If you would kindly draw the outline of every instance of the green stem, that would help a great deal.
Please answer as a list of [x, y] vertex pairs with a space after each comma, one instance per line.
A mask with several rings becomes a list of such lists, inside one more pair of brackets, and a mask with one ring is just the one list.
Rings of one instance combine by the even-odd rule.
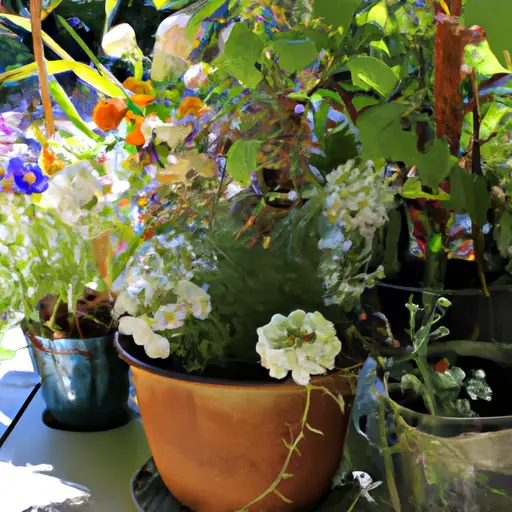
[[423, 394], [424, 398], [429, 414], [436, 416], [435, 396], [431, 379], [430, 371], [427, 363], [423, 360], [421, 356], [415, 356], [414, 359], [416, 363], [424, 381], [426, 390]]

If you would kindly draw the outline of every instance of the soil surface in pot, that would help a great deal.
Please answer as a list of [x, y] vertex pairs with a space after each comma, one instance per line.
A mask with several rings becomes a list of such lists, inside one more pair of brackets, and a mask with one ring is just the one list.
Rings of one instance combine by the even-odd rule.
[[83, 297], [78, 300], [76, 306], [76, 313], [75, 317], [70, 315], [67, 304], [63, 303], [58, 306], [55, 318], [55, 325], [57, 329], [57, 333], [53, 333], [43, 325], [51, 319], [58, 299], [57, 295], [47, 295], [41, 300], [39, 311], [40, 325], [43, 326], [40, 334], [50, 339], [53, 337], [78, 338], [84, 339], [104, 336], [112, 331], [111, 325], [112, 323], [111, 312], [113, 305], [113, 300], [108, 294], [101, 294], [91, 289], [86, 289]]

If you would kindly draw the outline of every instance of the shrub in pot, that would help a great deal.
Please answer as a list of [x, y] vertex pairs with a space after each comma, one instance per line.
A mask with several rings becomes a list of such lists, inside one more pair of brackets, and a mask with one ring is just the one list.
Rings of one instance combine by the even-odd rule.
[[[117, 297], [116, 309], [120, 314], [117, 347], [122, 357], [132, 366], [139, 405], [150, 447], [162, 478], [175, 497], [194, 510], [289, 510], [314, 504], [327, 491], [340, 460], [357, 365], [365, 353], [354, 330], [354, 312], [364, 287], [372, 286], [382, 270], [367, 272], [375, 233], [382, 227], [395, 200], [381, 170], [359, 158], [355, 132], [347, 123], [340, 93], [323, 89], [322, 76], [331, 76], [331, 59], [343, 59], [341, 30], [331, 31], [325, 19], [315, 29], [329, 42], [329, 52], [323, 52], [307, 34], [306, 19], [292, 27], [281, 9], [276, 17], [268, 10], [243, 3], [228, 15], [230, 28], [221, 53], [212, 63], [197, 62], [215, 53], [216, 37], [200, 37], [188, 62], [181, 54], [168, 57], [174, 80], [164, 91], [154, 82], [151, 103], [127, 116], [134, 119], [127, 141], [137, 147], [140, 160], [161, 184], [157, 197], [149, 197], [140, 217], [148, 239], [126, 273], [126, 290]], [[224, 12], [213, 15], [200, 6], [194, 15], [207, 26]], [[292, 28], [303, 31], [299, 46], [304, 54], [298, 59]], [[200, 475], [201, 489], [192, 482]]]

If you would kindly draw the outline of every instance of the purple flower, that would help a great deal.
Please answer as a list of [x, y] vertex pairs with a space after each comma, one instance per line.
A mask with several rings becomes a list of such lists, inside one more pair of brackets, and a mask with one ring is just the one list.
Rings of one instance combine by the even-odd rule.
[[22, 160], [18, 158], [12, 158], [9, 162], [7, 170], [7, 174], [13, 176], [16, 187], [16, 191], [29, 195], [36, 193], [40, 194], [47, 190], [49, 183], [48, 176], [44, 175], [41, 169], [38, 165], [29, 163], [25, 165]]

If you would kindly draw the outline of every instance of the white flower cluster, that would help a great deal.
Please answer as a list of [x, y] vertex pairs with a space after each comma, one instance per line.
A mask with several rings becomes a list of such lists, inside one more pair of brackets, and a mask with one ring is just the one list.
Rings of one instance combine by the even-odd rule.
[[307, 385], [310, 381], [310, 376], [323, 374], [327, 371], [334, 368], [336, 356], [340, 353], [342, 346], [340, 341], [337, 337], [334, 325], [319, 312], [307, 313], [301, 310], [296, 310], [287, 317], [279, 314], [273, 316], [270, 323], [257, 329], [258, 337], [256, 349], [261, 358], [261, 364], [270, 371], [271, 378], [284, 379], [291, 370], [293, 380], [300, 385]]
[[370, 259], [373, 240], [376, 231], [385, 225], [388, 219], [388, 212], [394, 204], [394, 194], [383, 178], [383, 172], [376, 172], [372, 162], [368, 162], [365, 168], [358, 168], [353, 159], [327, 175], [326, 196], [324, 203], [324, 215], [328, 228], [319, 243], [319, 249], [326, 252], [320, 268], [327, 290], [327, 302], [340, 304], [350, 299], [358, 299], [365, 288], [374, 285], [376, 279], [383, 276], [381, 267], [370, 275], [361, 270]]
[[362, 169], [355, 166], [355, 160], [350, 160], [344, 165], [332, 172], [327, 177], [326, 197], [324, 208], [325, 214], [331, 224], [336, 224], [342, 228], [345, 236], [354, 231], [358, 232], [364, 239], [369, 250], [375, 231], [384, 225], [388, 219], [387, 213], [389, 206], [393, 201], [393, 195], [383, 179], [383, 173], [377, 173], [371, 161], [367, 162], [366, 168]]
[[[161, 331], [172, 331], [181, 328], [188, 317], [192, 316], [202, 320], [206, 319], [211, 311], [211, 303], [209, 294], [200, 287], [187, 280], [180, 280], [173, 289], [177, 298], [175, 303], [160, 306], [152, 317], [146, 315], [136, 316], [139, 309], [139, 297], [132, 295], [127, 291], [123, 291], [118, 297], [115, 304], [113, 314], [114, 318], [120, 318], [118, 330], [121, 334], [133, 336], [134, 342], [139, 345], [144, 346], [147, 355], [151, 358], [167, 358], [170, 354], [169, 340], [156, 332]], [[176, 332], [174, 336], [180, 334]]]

